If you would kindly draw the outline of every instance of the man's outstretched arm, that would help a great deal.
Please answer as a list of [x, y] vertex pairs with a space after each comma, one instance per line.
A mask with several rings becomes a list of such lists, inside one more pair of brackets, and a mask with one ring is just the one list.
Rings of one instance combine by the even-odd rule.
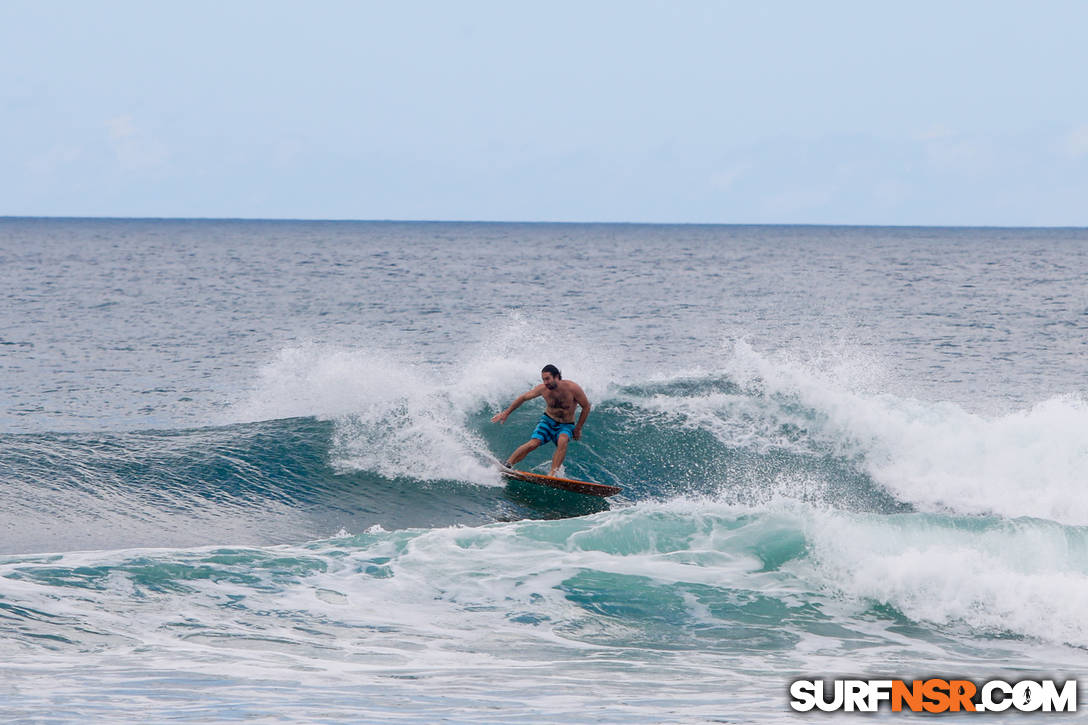
[[540, 384], [516, 398], [507, 409], [502, 412], [495, 415], [491, 420], [491, 422], [505, 423], [509, 415], [523, 403], [541, 395], [544, 388], [544, 384]]

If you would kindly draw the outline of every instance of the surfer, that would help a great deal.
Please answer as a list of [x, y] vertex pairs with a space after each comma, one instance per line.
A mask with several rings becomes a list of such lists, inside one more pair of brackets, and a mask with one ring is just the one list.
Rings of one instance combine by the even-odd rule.
[[[523, 403], [534, 398], [543, 396], [546, 402], [546, 409], [530, 439], [511, 454], [504, 465], [510, 469], [532, 451], [547, 442], [555, 442], [556, 446], [549, 475], [554, 476], [564, 461], [569, 439], [580, 439], [583, 426], [589, 414], [591, 406], [582, 388], [575, 382], [562, 379], [561, 373], [555, 365], [547, 364], [541, 371], [541, 383], [520, 396], [505, 410], [491, 418], [492, 422], [505, 423], [509, 415]], [[575, 424], [575, 406], [581, 406], [580, 416]]]

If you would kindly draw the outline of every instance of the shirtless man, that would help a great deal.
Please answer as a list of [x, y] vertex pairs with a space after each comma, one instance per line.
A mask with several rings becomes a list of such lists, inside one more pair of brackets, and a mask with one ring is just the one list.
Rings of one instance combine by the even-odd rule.
[[[554, 476], [562, 464], [570, 438], [580, 439], [583, 426], [590, 412], [590, 404], [582, 388], [576, 382], [563, 380], [559, 369], [549, 363], [541, 371], [542, 383], [521, 395], [505, 410], [491, 418], [492, 422], [505, 423], [509, 415], [523, 403], [536, 397], [543, 396], [546, 402], [546, 409], [529, 441], [517, 448], [510, 456], [505, 465], [511, 469], [529, 453], [545, 443], [555, 441], [556, 447], [549, 474]], [[575, 425], [575, 406], [581, 406], [581, 412]]]

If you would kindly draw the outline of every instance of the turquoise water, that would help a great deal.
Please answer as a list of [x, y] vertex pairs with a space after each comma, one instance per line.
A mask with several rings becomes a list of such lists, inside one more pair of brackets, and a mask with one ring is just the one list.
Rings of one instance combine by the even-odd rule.
[[[788, 706], [788, 683], [799, 677], [1079, 677], [1088, 663], [1088, 496], [1084, 495], [1088, 416], [1082, 368], [1088, 337], [1088, 232], [1055, 230], [0, 219], [0, 270], [6, 291], [0, 328], [0, 482], [0, 708], [7, 719], [124, 721], [801, 722]], [[548, 361], [585, 387], [594, 411], [565, 465], [566, 475], [620, 485], [624, 494], [604, 501], [502, 481], [490, 462], [525, 440], [540, 411], [533, 401], [499, 427], [488, 419], [531, 385]], [[536, 453], [527, 467], [546, 467], [550, 454]]]

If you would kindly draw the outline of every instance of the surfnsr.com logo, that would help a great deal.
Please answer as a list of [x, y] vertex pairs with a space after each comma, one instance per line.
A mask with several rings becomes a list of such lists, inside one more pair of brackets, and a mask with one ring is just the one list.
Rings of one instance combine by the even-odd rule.
[[884, 679], [795, 680], [790, 687], [790, 705], [795, 711], [806, 712], [816, 709], [823, 711], [875, 712], [886, 702], [894, 713], [903, 711], [936, 713], [953, 712], [1001, 712], [1011, 709], [1022, 712], [1077, 712], [1077, 680], [1067, 680], [1059, 686], [1054, 680], [1024, 680], [1012, 683], [997, 679], [975, 684], [972, 680], [931, 678], [911, 681]]

